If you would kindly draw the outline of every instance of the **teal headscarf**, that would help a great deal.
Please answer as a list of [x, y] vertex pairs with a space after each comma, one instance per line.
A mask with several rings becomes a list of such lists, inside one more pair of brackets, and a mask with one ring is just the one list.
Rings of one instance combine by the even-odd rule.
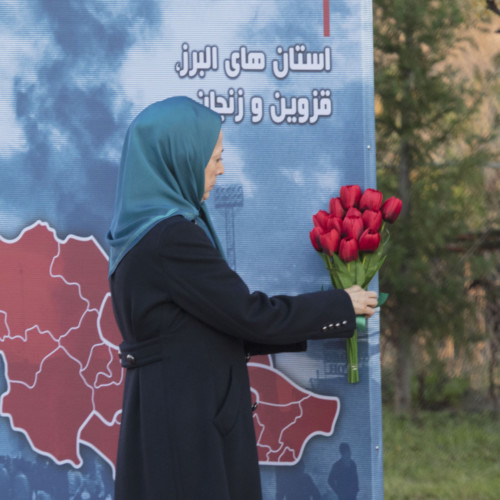
[[216, 145], [221, 127], [220, 115], [206, 107], [186, 97], [174, 97], [150, 105], [137, 116], [127, 131], [122, 153], [113, 220], [106, 238], [110, 245], [109, 274], [113, 273], [121, 260], [155, 224], [167, 218], [177, 215], [196, 221], [223, 255], [222, 249], [202, 198], [204, 194], [205, 180], [204, 171]]

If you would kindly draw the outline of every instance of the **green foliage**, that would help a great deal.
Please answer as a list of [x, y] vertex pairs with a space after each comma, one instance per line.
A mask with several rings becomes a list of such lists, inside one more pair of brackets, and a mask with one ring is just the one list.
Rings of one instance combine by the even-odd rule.
[[[432, 365], [411, 377], [411, 397], [415, 408], [422, 410], [430, 410], [434, 411], [441, 410], [460, 409], [466, 405], [466, 400], [471, 391], [470, 379], [466, 376], [452, 377], [445, 372], [444, 366], [436, 369]], [[385, 368], [383, 375], [384, 383], [382, 386], [382, 400], [384, 405], [390, 405], [393, 401], [395, 388], [392, 379], [392, 374], [389, 369]]]
[[390, 298], [382, 314], [383, 331], [390, 337], [423, 335], [432, 341], [450, 335], [464, 342], [468, 335], [463, 321], [467, 316], [464, 312], [470, 305], [467, 294], [464, 255], [447, 251], [447, 246], [459, 236], [484, 224], [486, 209], [483, 182], [483, 167], [490, 158], [487, 146], [492, 136], [479, 133], [475, 123], [484, 95], [480, 71], [476, 72], [474, 81], [465, 79], [449, 64], [449, 57], [465, 43], [462, 36], [468, 26], [464, 1], [452, 2], [393, 0], [374, 0], [375, 91], [380, 105], [376, 118], [378, 187], [385, 193], [395, 194], [403, 200], [403, 208], [400, 219], [391, 234], [392, 245], [385, 265], [380, 272], [380, 289], [389, 293]]
[[471, 94], [457, 79], [456, 72], [445, 60], [459, 40], [460, 31], [466, 25], [458, 2], [437, 2], [429, 0], [410, 2], [403, 0], [375, 0], [374, 33], [375, 57], [375, 92], [382, 98], [383, 110], [377, 121], [378, 135], [378, 146], [397, 155], [400, 147], [401, 139], [409, 141], [410, 155], [414, 163], [428, 163], [432, 157], [434, 147], [441, 144], [469, 113], [464, 100], [464, 92]]
[[433, 412], [420, 412], [416, 418], [397, 417], [386, 407], [383, 414], [384, 458], [384, 483], [386, 500], [418, 500], [422, 499], [451, 500], [468, 500], [472, 499], [491, 500], [497, 499], [500, 486], [499, 464], [500, 460], [500, 427], [497, 420], [487, 413], [481, 414], [454, 413], [449, 411]]
[[428, 366], [426, 370], [416, 374], [412, 380], [412, 398], [416, 403], [418, 408], [433, 410], [455, 408], [461, 407], [470, 388], [470, 380], [466, 377], [453, 377], [448, 375], [445, 364], [441, 360], [436, 360]]

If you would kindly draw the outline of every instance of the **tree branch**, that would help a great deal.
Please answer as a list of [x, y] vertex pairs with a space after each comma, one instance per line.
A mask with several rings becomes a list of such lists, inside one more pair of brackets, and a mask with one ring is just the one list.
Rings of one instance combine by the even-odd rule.
[[500, 16], [500, 8], [497, 6], [496, 1], [497, 0], [486, 0], [486, 8], [490, 10], [496, 14]]

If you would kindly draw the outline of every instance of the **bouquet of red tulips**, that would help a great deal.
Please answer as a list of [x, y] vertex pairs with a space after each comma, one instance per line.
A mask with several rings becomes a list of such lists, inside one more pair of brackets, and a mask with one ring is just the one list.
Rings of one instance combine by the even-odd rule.
[[[387, 224], [392, 224], [400, 214], [402, 206], [401, 199], [390, 197], [383, 203], [383, 193], [374, 189], [366, 189], [363, 193], [358, 185], [341, 186], [340, 197], [330, 199], [329, 212], [321, 210], [313, 216], [314, 227], [310, 233], [311, 242], [323, 259], [329, 272], [334, 288], [343, 289], [356, 285], [366, 288], [385, 261], [389, 238]], [[348, 381], [353, 384], [359, 381], [357, 345], [357, 329], [354, 336], [347, 340], [348, 374]], [[358, 328], [365, 328], [366, 318], [357, 317]], [[388, 298], [384, 294], [379, 294], [379, 306]]]

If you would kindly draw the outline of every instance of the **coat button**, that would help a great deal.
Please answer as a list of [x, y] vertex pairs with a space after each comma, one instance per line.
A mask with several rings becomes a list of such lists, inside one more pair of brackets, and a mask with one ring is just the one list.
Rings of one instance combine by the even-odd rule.
[[126, 360], [132, 365], [134, 365], [136, 361], [134, 356], [130, 354], [127, 354], [126, 356]]
[[329, 324], [328, 327], [329, 329], [330, 327], [330, 329], [334, 327], [334, 325], [333, 324]]
[[324, 331], [327, 331], [328, 327], [326, 326], [322, 327], [323, 332]]
[[342, 321], [342, 325], [344, 325], [344, 326], [348, 324], [348, 322], [349, 321], [346, 320]]
[[252, 404], [251, 409], [253, 413], [257, 408], [258, 406], [258, 402], [256, 402]]
[[335, 326], [335, 328], [338, 328], [342, 325], [340, 323], [336, 323]]

